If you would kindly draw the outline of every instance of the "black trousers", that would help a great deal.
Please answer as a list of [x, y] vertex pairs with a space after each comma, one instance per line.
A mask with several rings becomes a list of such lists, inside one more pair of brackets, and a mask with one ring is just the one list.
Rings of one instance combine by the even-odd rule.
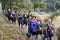
[[52, 40], [52, 37], [47, 37], [47, 40]]
[[41, 31], [37, 30], [36, 32], [33, 32], [33, 29], [29, 29], [29, 32], [33, 35], [37, 35], [42, 34], [42, 31], [40, 30]]
[[27, 19], [26, 19], [24, 20], [23, 21], [23, 26], [24, 24], [27, 25], [28, 21], [27, 23]]
[[21, 23], [22, 25], [22, 19], [18, 19], [18, 23], [19, 27]]
[[11, 17], [9, 15], [8, 18], [9, 22], [11, 19]]
[[47, 40], [50, 39], [48, 40], [52, 40], [53, 34], [51, 32], [47, 32]]
[[16, 24], [16, 17], [11, 17], [12, 23], [15, 22]]

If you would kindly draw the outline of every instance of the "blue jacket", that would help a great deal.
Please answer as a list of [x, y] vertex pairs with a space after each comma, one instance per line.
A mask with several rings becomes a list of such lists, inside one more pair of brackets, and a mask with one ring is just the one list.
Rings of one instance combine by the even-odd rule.
[[29, 26], [30, 29], [35, 29], [37, 25], [36, 26], [36, 22], [34, 22], [30, 21]]

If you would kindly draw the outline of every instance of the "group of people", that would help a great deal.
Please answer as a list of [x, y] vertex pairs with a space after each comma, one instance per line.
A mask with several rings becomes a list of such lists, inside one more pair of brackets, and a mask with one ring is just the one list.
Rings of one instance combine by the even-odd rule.
[[41, 40], [45, 40], [47, 37], [47, 40], [52, 40], [52, 39], [54, 32], [54, 28], [52, 22], [52, 20], [50, 19], [48, 20], [46, 25], [47, 26], [43, 27], [41, 19], [39, 16], [34, 16], [30, 14], [30, 10], [28, 13], [28, 14], [24, 12], [23, 14], [20, 10], [17, 15], [15, 11], [15, 10], [8, 9], [6, 12], [6, 15], [9, 21], [12, 21], [12, 23], [15, 22], [16, 24], [16, 17], [18, 20], [18, 26], [19, 28], [23, 28], [23, 25], [27, 25], [26, 26], [28, 25], [28, 32], [26, 34], [29, 39], [31, 36], [31, 35], [36, 36], [36, 40], [38, 39], [38, 35], [41, 35]]
[[18, 26], [19, 28], [23, 28], [23, 25], [27, 26], [28, 24], [28, 22], [30, 18], [32, 15], [30, 14], [30, 10], [28, 13], [20, 11], [15, 12], [17, 11], [14, 10], [12, 9], [7, 9], [7, 11], [6, 9], [4, 13], [5, 15], [8, 19], [8, 21], [12, 21], [12, 23], [16, 23], [16, 19], [18, 19]]
[[24, 13], [23, 15], [21, 11], [19, 11], [18, 14], [18, 26], [21, 28], [23, 28], [23, 25], [27, 26], [32, 15], [31, 16], [30, 12], [29, 10], [28, 14], [24, 12]]
[[45, 27], [43, 27], [41, 20], [41, 19], [38, 15], [37, 17], [35, 16], [31, 16], [33, 17], [29, 20], [29, 24], [28, 31], [26, 34], [29, 39], [31, 36], [31, 35], [35, 36], [35, 39], [37, 40], [38, 39], [38, 35], [42, 36], [41, 37], [41, 40], [47, 40], [45, 39], [49, 40], [53, 40], [52, 39], [54, 32], [54, 28], [52, 22], [52, 21], [53, 20], [49, 19]]

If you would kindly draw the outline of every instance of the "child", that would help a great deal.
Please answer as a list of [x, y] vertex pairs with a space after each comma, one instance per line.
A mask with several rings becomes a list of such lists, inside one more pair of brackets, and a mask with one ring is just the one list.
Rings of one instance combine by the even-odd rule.
[[21, 28], [23, 28], [22, 23], [22, 14], [19, 10], [18, 17], [18, 26]]
[[23, 25], [24, 23], [27, 27], [27, 16], [28, 16], [24, 11], [23, 18]]
[[36, 21], [34, 16], [33, 15], [32, 20], [31, 18], [29, 22], [28, 33], [31, 33], [31, 35], [36, 35]]
[[37, 21], [37, 30], [36, 28], [37, 32], [37, 39], [39, 34], [41, 35], [41, 40], [42, 38], [42, 26], [43, 28], [42, 24], [41, 19], [38, 15], [38, 17], [36, 17]]
[[12, 10], [11, 17], [12, 23], [15, 22], [16, 24], [16, 15], [15, 10]]
[[47, 40], [50, 39], [48, 40], [52, 40], [54, 30], [51, 19], [49, 19], [47, 25], [46, 23], [47, 33]]
[[7, 13], [8, 11], [8, 20], [11, 21], [11, 9], [8, 9]]

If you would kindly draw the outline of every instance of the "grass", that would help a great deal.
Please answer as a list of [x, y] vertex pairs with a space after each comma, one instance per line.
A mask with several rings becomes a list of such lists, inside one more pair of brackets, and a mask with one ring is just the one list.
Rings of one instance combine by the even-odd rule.
[[52, 21], [58, 16], [60, 15], [60, 11], [58, 9], [56, 12], [52, 12], [51, 15], [45, 18], [43, 23], [44, 27], [46, 23], [47, 23], [48, 19], [52, 19]]
[[51, 15], [45, 18], [44, 20], [45, 24], [49, 18], [50, 19], [54, 20], [55, 18], [56, 17], [60, 15], [60, 10], [55, 11], [57, 12], [52, 12]]
[[[17, 28], [15, 24], [9, 23], [6, 17], [1, 13], [0, 14], [0, 40], [28, 40], [27, 36], [26, 38], [25, 32], [18, 28], [18, 26]], [[29, 38], [29, 40], [30, 40], [30, 39]]]

